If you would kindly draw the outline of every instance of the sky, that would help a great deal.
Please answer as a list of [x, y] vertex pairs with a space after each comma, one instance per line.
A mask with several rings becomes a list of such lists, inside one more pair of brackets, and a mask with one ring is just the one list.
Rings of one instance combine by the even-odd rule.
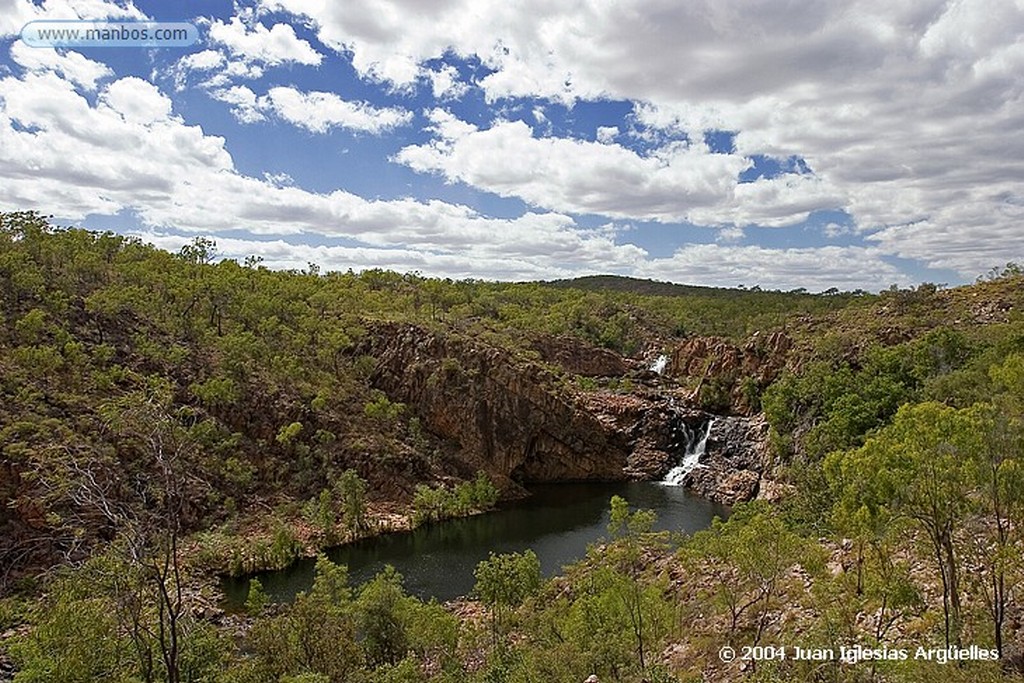
[[[851, 290], [969, 282], [1008, 261], [1024, 262], [1024, 0], [515, 0], [271, 0], [223, 1], [0, 0], [0, 211], [37, 210], [59, 223], [128, 234], [174, 251], [197, 236], [211, 236], [226, 259], [259, 255], [267, 267], [334, 270], [381, 268], [452, 278], [546, 280], [592, 274], [615, 274], [700, 285]], [[31, 48], [18, 37], [32, 19], [80, 19], [191, 21], [200, 38], [190, 47]]]

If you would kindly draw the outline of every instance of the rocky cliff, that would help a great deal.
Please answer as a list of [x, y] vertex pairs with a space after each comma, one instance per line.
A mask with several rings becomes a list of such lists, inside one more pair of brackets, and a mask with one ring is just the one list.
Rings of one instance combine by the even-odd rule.
[[371, 324], [362, 351], [377, 359], [371, 382], [394, 400], [408, 404], [430, 432], [456, 443], [459, 461], [466, 473], [482, 468], [500, 482], [535, 482], [624, 479], [628, 453], [626, 440], [583, 408], [572, 394], [560, 388], [557, 378], [538, 364], [515, 357], [511, 352], [462, 336], [432, 331], [416, 325], [392, 323]]
[[[452, 443], [455, 456], [448, 469], [454, 476], [467, 476], [482, 468], [501, 484], [582, 480], [659, 479], [681, 462], [695, 435], [712, 425], [700, 466], [689, 474], [683, 483], [703, 497], [729, 504], [758, 496], [767, 467], [765, 442], [768, 428], [762, 416], [721, 416], [693, 407], [691, 391], [654, 375], [630, 390], [572, 391], [541, 364], [480, 340], [409, 324], [373, 323], [360, 351], [375, 357], [376, 363], [371, 382], [395, 401], [406, 403], [430, 432]], [[775, 375], [789, 345], [785, 335], [771, 335], [762, 340], [755, 336], [742, 347], [712, 338], [691, 339], [673, 353], [669, 372], [707, 377], [750, 376], [767, 382]], [[549, 337], [532, 340], [529, 346], [547, 362], [582, 375], [614, 377], [630, 370], [628, 361], [601, 349], [583, 348], [575, 355], [567, 339]], [[774, 359], [764, 368], [756, 363], [764, 359]]]
[[723, 416], [681, 406], [684, 392], [670, 389], [661, 391], [647, 390], [626, 395], [607, 392], [595, 392], [582, 397], [587, 409], [595, 414], [602, 423], [625, 436], [630, 453], [626, 472], [632, 477], [639, 479], [662, 479], [672, 467], [681, 463], [688, 449], [707, 428], [710, 422], [711, 427], [699, 465], [683, 481], [683, 485], [704, 497], [728, 505], [758, 497], [770, 467], [766, 449], [767, 425], [763, 417]]
[[731, 504], [752, 499], [766, 493], [771, 487], [763, 486], [770, 471], [767, 447], [768, 426], [763, 416], [751, 417], [723, 417], [707, 416], [711, 421], [711, 428], [699, 466], [691, 471], [683, 480], [682, 484], [701, 496], [726, 504]]
[[577, 338], [564, 336], [540, 335], [531, 340], [530, 346], [533, 351], [537, 352], [543, 361], [561, 367], [566, 373], [587, 377], [621, 377], [630, 370], [629, 364], [618, 353], [590, 345]]
[[665, 373], [670, 377], [696, 382], [692, 399], [704, 406], [709, 406], [717, 411], [751, 415], [758, 410], [750, 389], [763, 389], [776, 379], [786, 364], [793, 342], [784, 332], [778, 331], [766, 334], [755, 332], [741, 346], [719, 337], [693, 337], [679, 344], [671, 353]]

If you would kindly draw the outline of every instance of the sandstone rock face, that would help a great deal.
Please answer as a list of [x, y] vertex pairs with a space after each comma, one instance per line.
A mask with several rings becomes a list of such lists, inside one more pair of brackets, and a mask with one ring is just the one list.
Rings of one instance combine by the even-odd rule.
[[673, 350], [666, 370], [668, 375], [678, 378], [697, 378], [699, 382], [694, 398], [698, 398], [701, 390], [707, 390], [716, 382], [728, 392], [722, 408], [736, 414], [751, 414], [753, 409], [745, 395], [741, 379], [748, 378], [762, 388], [771, 383], [785, 366], [788, 353], [793, 345], [792, 340], [783, 332], [777, 331], [769, 334], [755, 333], [740, 347], [721, 337], [695, 337], [688, 339]]
[[582, 394], [579, 399], [602, 423], [625, 437], [630, 455], [626, 469], [629, 477], [635, 479], [660, 479], [681, 460], [689, 435], [707, 422], [707, 415], [700, 411], [678, 407], [681, 397], [670, 391], [639, 390], [629, 394], [606, 392]]
[[711, 427], [699, 465], [684, 478], [683, 484], [701, 496], [729, 505], [757, 497], [762, 488], [777, 492], [773, 482], [764, 477], [770, 472], [767, 451], [767, 424], [763, 417], [718, 416], [702, 411], [680, 407], [679, 397], [668, 391], [649, 391], [630, 394], [594, 393], [582, 397], [587, 407], [603, 424], [625, 435], [630, 453], [626, 471], [634, 479], [662, 479], [671, 468], [681, 463], [688, 445], [693, 444], [711, 422]]
[[784, 366], [787, 354], [794, 343], [784, 332], [778, 331], [769, 334], [755, 333], [740, 347], [722, 338], [716, 337], [692, 337], [673, 350], [668, 367], [669, 373], [674, 376], [699, 376], [703, 374], [714, 376], [738, 372], [748, 376], [758, 376], [768, 372], [777, 372]]
[[700, 461], [700, 466], [689, 473], [683, 483], [697, 494], [724, 504], [731, 504], [752, 499], [758, 495], [764, 475], [768, 472], [767, 447], [768, 426], [763, 416], [751, 417], [721, 417], [715, 418], [708, 438], [704, 455]]
[[667, 369], [668, 373], [673, 376], [700, 376], [704, 375], [715, 376], [740, 370], [742, 362], [742, 356], [739, 348], [723, 338], [715, 337], [694, 337], [687, 340], [673, 350]]
[[588, 377], [621, 377], [629, 371], [630, 367], [622, 357], [612, 351], [592, 346], [575, 338], [560, 336], [542, 335], [531, 341], [531, 348], [538, 353], [543, 361], [559, 366], [568, 373]]
[[[457, 475], [470, 477], [478, 468], [486, 471], [500, 484], [583, 480], [660, 479], [683, 460], [687, 450], [712, 423], [701, 462], [682, 482], [698, 494], [726, 505], [753, 498], [771, 485], [765, 478], [767, 425], [762, 417], [718, 416], [686, 406], [687, 390], [671, 386], [640, 386], [629, 393], [609, 391], [569, 392], [541, 365], [514, 357], [510, 352], [479, 341], [407, 324], [380, 323], [371, 325], [362, 351], [373, 356], [377, 362], [371, 382], [393, 400], [407, 403], [431, 433], [457, 444]], [[744, 361], [747, 350], [734, 347], [734, 351], [715, 356], [723, 369]], [[594, 372], [616, 367], [594, 357], [587, 361]], [[725, 347], [695, 344], [689, 348], [719, 353]], [[570, 349], [564, 339], [550, 348]]]
[[498, 481], [535, 482], [623, 479], [628, 452], [624, 438], [581, 407], [572, 395], [558, 388], [555, 378], [537, 364], [513, 358], [509, 352], [467, 338], [435, 332], [409, 324], [383, 323], [371, 325], [362, 351], [378, 360], [371, 381], [392, 399], [409, 404], [432, 433], [457, 443], [465, 475], [482, 468]]

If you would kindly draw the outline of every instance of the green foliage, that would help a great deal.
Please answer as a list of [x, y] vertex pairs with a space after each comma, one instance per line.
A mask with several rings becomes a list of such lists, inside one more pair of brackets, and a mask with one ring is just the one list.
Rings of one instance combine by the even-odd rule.
[[280, 569], [288, 566], [302, 554], [302, 548], [290, 527], [284, 523], [278, 522], [274, 530], [269, 547], [265, 548], [263, 557], [260, 566], [270, 569]]
[[410, 600], [404, 593], [401, 575], [390, 564], [372, 580], [361, 587], [356, 603], [361, 643], [368, 662], [374, 667], [385, 665], [395, 665], [405, 658], [410, 646], [408, 630]]
[[259, 616], [270, 602], [270, 598], [265, 591], [263, 585], [257, 578], [250, 579], [248, 594], [245, 603], [246, 610], [250, 616]]
[[641, 578], [644, 568], [643, 552], [652, 548], [645, 547], [644, 540], [650, 534], [657, 517], [652, 510], [640, 510], [631, 513], [628, 502], [620, 496], [612, 496], [610, 503], [610, 520], [608, 528], [614, 539], [613, 543], [606, 549], [605, 558], [607, 574], [604, 578], [607, 583], [604, 592], [611, 596], [624, 608], [633, 638], [639, 670], [645, 671], [648, 663], [647, 653], [653, 640], [664, 634], [663, 623], [667, 618], [663, 610], [656, 609], [656, 602], [652, 603], [651, 592], [663, 589], [656, 581], [653, 586], [645, 585]]
[[464, 516], [493, 508], [498, 501], [499, 492], [487, 475], [481, 470], [473, 481], [460, 483], [451, 490], [443, 486], [431, 487], [422, 484], [416, 487], [413, 500], [413, 522], [417, 524]]
[[[1004, 585], [1008, 569], [1005, 552], [1011, 543], [1010, 531], [1021, 514], [1024, 492], [1019, 462], [1024, 435], [1020, 420], [984, 404], [961, 410], [934, 403], [923, 403], [901, 407], [892, 424], [875, 434], [859, 449], [831, 454], [824, 466], [838, 498], [838, 514], [858, 525], [868, 538], [875, 537], [894, 520], [905, 519], [917, 526], [928, 540], [943, 592], [944, 635], [947, 644], [959, 644], [964, 622], [962, 565], [964, 556], [971, 553], [974, 565], [987, 568], [992, 579], [986, 598], [993, 613], [996, 644], [1001, 648], [1001, 624], [1007, 598]], [[971, 525], [967, 538], [977, 539], [977, 544], [965, 542], [964, 529]], [[984, 522], [972, 526], [976, 513], [984, 515]]]
[[[787, 374], [770, 386], [762, 397], [762, 405], [784, 457], [788, 459], [794, 449], [810, 461], [817, 461], [830, 451], [858, 446], [871, 431], [885, 425], [903, 403], [919, 398], [927, 385], [938, 381], [965, 366], [978, 352], [961, 333], [947, 329], [937, 329], [913, 341], [889, 347], [875, 346], [864, 353], [860, 366], [856, 367], [845, 361], [817, 361], [806, 366], [799, 375]], [[797, 434], [799, 442], [785, 445], [780, 435]]]
[[428, 662], [445, 670], [458, 670], [453, 664], [459, 641], [458, 619], [435, 603], [423, 603], [405, 593], [400, 575], [390, 566], [354, 592], [348, 585], [347, 569], [321, 556], [317, 561], [313, 586], [309, 592], [300, 594], [292, 605], [281, 605], [257, 619], [243, 647], [252, 655], [239, 661], [233, 671], [233, 681], [293, 680], [364, 681], [423, 681], [423, 666]]
[[193, 384], [191, 388], [192, 393], [206, 405], [215, 408], [228, 406], [239, 399], [237, 383], [231, 377], [211, 377], [205, 381]]
[[335, 530], [337, 521], [335, 510], [335, 504], [331, 489], [323, 489], [319, 496], [306, 502], [302, 511], [303, 519], [315, 529], [323, 545], [333, 545], [337, 539]]
[[92, 597], [83, 583], [67, 576], [59, 580], [52, 588], [49, 598], [32, 617], [34, 627], [30, 634], [14, 643], [11, 652], [19, 668], [18, 680], [27, 682], [82, 683], [98, 680], [129, 681], [133, 671], [130, 646], [119, 634], [118, 616], [109, 599], [102, 595]]
[[[158, 605], [157, 596], [138, 568], [126, 563], [113, 552], [94, 558], [78, 571], [64, 571], [51, 583], [47, 594], [30, 615], [33, 628], [14, 642], [11, 652], [18, 666], [17, 681], [109, 681], [172, 680], [167, 659], [161, 656], [160, 635], [166, 633], [167, 624]], [[215, 680], [225, 667], [229, 643], [211, 626], [185, 615], [176, 626], [176, 656], [173, 660], [175, 680]]]
[[303, 430], [303, 425], [299, 422], [292, 422], [279, 430], [275, 438], [277, 442], [283, 445], [290, 445], [296, 440]]
[[474, 592], [489, 609], [491, 613], [492, 633], [496, 641], [506, 622], [509, 612], [538, 590], [541, 582], [540, 565], [539, 559], [531, 549], [521, 553], [514, 553], [497, 555], [492, 552], [487, 560], [481, 561], [474, 572], [476, 580]]
[[317, 674], [331, 681], [351, 680], [361, 665], [360, 650], [355, 642], [356, 618], [345, 567], [335, 565], [322, 555], [317, 562], [313, 587], [309, 592], [300, 594], [290, 608], [281, 615], [265, 617], [257, 621], [249, 636], [249, 644], [254, 655], [245, 680], [278, 680], [290, 676]]
[[369, 526], [367, 518], [365, 496], [366, 482], [360, 478], [356, 470], [348, 469], [343, 472], [336, 483], [336, 490], [341, 504], [343, 525], [350, 537], [354, 537], [368, 530]]
[[[928, 581], [942, 583], [949, 630], [998, 647], [1019, 576], [1023, 500], [1024, 326], [1012, 311], [1021, 306], [1020, 267], [1011, 263], [968, 291], [925, 286], [880, 295], [693, 288], [619, 278], [590, 278], [554, 284], [459, 282], [375, 270], [363, 273], [273, 272], [253, 260], [217, 262], [216, 244], [200, 237], [173, 256], [130, 238], [54, 227], [36, 213], [0, 213], [0, 449], [6, 468], [0, 577], [67, 557], [78, 563], [108, 544], [116, 550], [45, 582], [46, 598], [31, 610], [0, 615], [0, 625], [31, 624], [10, 646], [22, 680], [159, 680], [173, 677], [160, 655], [160, 632], [178, 601], [161, 594], [176, 583], [162, 559], [182, 534], [229, 522], [200, 538], [197, 565], [222, 567], [210, 558], [234, 555], [233, 571], [286, 565], [303, 551], [289, 526], [300, 509], [325, 544], [340, 525], [349, 540], [369, 531], [365, 493], [396, 472], [437, 472], [436, 439], [407, 409], [370, 386], [379, 362], [364, 352], [366, 332], [382, 320], [425, 325], [440, 334], [475, 336], [535, 363], [527, 348], [533, 335], [567, 335], [623, 353], [692, 333], [742, 339], [753, 330], [787, 325], [802, 356], [765, 392], [753, 378], [707, 378], [699, 398], [719, 410], [738, 392], [751, 408], [761, 403], [771, 424], [773, 445], [798, 492], [775, 511], [761, 505], [739, 507], [732, 517], [687, 541], [681, 552], [687, 572], [662, 575], [665, 538], [649, 533], [651, 517], [613, 500], [610, 540], [537, 601], [529, 599], [541, 582], [529, 558], [484, 561], [478, 569], [479, 594], [492, 609], [491, 630], [516, 636], [489, 650], [447, 610], [406, 596], [397, 574], [385, 572], [352, 597], [344, 569], [321, 560], [313, 589], [291, 605], [265, 610], [257, 581], [250, 597], [256, 627], [238, 650], [185, 609], [176, 615], [178, 679], [218, 680], [232, 653], [231, 681], [583, 680], [594, 671], [604, 680], [635, 681], [663, 676], [653, 663], [685, 616], [701, 622], [674, 587], [694, 576], [712, 610], [746, 643], [775, 636], [780, 604], [814, 602], [813, 631], [828, 642], [877, 641], [915, 629], [923, 639], [940, 620]], [[425, 522], [490, 508], [499, 494], [483, 474], [470, 483], [416, 490], [415, 518]], [[850, 539], [844, 572], [823, 577], [819, 557], [795, 529]], [[291, 504], [252, 547], [230, 535], [268, 502]], [[437, 372], [452, 387], [477, 380], [458, 358], [447, 358]], [[794, 680], [826, 676], [823, 671], [758, 668], [754, 676]], [[481, 671], [467, 674], [457, 659], [482, 655]], [[908, 680], [934, 669], [878, 670]], [[946, 668], [941, 675], [964, 679], [976, 671]], [[809, 315], [829, 312], [826, 334]], [[629, 391], [625, 379], [608, 387]]]
[[779, 598], [783, 594], [790, 568], [798, 564], [813, 566], [821, 563], [810, 545], [786, 526], [783, 519], [769, 505], [753, 501], [736, 507], [727, 522], [716, 518], [709, 529], [694, 534], [683, 547], [681, 558], [688, 564], [711, 576], [706, 596], [716, 608], [725, 612], [729, 621], [729, 637], [735, 638], [741, 627], [750, 629], [755, 645], [764, 634], [774, 612], [780, 608]]
[[390, 401], [383, 393], [379, 393], [372, 401], [366, 403], [364, 407], [364, 412], [366, 416], [378, 421], [386, 423], [391, 423], [397, 420], [403, 412], [405, 408], [404, 404]]

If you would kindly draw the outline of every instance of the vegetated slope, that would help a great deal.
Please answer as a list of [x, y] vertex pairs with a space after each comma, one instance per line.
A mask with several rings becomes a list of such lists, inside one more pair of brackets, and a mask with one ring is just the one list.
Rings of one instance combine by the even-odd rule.
[[[1024, 487], [1021, 483], [1024, 403], [1024, 281], [1013, 267], [978, 285], [946, 291], [929, 286], [855, 298], [836, 309], [835, 297], [780, 294], [774, 305], [745, 291], [727, 308], [721, 296], [650, 296], [525, 284], [455, 282], [373, 271], [361, 274], [275, 273], [250, 263], [214, 262], [211, 244], [198, 240], [174, 255], [113, 235], [54, 229], [32, 214], [0, 215], [0, 483], [4, 569], [95, 557], [75, 572], [59, 572], [37, 605], [0, 602], [0, 630], [21, 624], [10, 648], [27, 680], [52, 680], [55, 671], [115, 680], [166, 678], [255, 681], [283, 679], [376, 681], [605, 680], [739, 679], [753, 672], [767, 680], [999, 680], [1001, 663], [944, 664], [932, 658], [850, 664], [777, 658], [757, 663], [723, 662], [718, 653], [724, 644], [832, 648], [853, 644], [946, 652], [962, 644], [999, 652], [1006, 668], [1019, 665]], [[792, 489], [779, 505], [739, 505], [730, 520], [684, 541], [646, 533], [651, 519], [613, 500], [611, 542], [596, 547], [563, 578], [543, 584], [529, 556], [491, 558], [478, 569], [478, 593], [486, 612], [465, 611], [462, 619], [403, 595], [399, 577], [386, 573], [353, 594], [342, 569], [321, 560], [315, 589], [292, 605], [267, 610], [258, 590], [251, 594], [252, 621], [218, 630], [218, 616], [168, 592], [181, 584], [167, 569], [175, 553], [166, 545], [151, 547], [141, 559], [121, 551], [123, 525], [152, 517], [199, 529], [248, 509], [267, 515], [278, 502], [332, 517], [331, 493], [351, 485], [353, 468], [383, 497], [408, 497], [417, 483], [461, 480], [487, 464], [479, 451], [466, 459], [454, 437], [486, 453], [489, 437], [507, 475], [551, 466], [496, 447], [524, 436], [520, 429], [503, 435], [493, 413], [460, 422], [436, 404], [453, 392], [470, 401], [469, 383], [514, 411], [535, 404], [564, 417], [536, 442], [570, 463], [559, 428], [600, 429], [577, 411], [577, 391], [631, 392], [622, 382], [572, 381], [566, 349], [571, 340], [626, 354], [702, 349], [704, 364], [672, 357], [680, 380], [714, 385], [707, 369], [757, 371], [757, 367], [713, 362], [716, 351], [785, 354], [764, 385], [749, 384], [750, 409], [762, 404], [771, 426], [779, 478]], [[622, 365], [590, 348], [586, 372]], [[722, 335], [731, 339], [709, 344], [693, 335]]]
[[822, 294], [810, 294], [803, 290], [786, 292], [760, 289], [734, 289], [698, 286], [654, 281], [620, 276], [604, 275], [552, 281], [541, 284], [554, 288], [601, 294], [616, 302], [631, 304], [633, 308], [654, 316], [647, 324], [651, 336], [663, 335], [676, 337], [692, 335], [716, 335], [738, 340], [758, 330], [770, 329], [802, 315], [818, 315], [852, 306], [862, 307], [874, 301], [875, 297], [865, 292], [840, 292], [834, 289]]
[[[300, 504], [333, 489], [345, 471], [355, 469], [375, 499], [409, 501], [418, 484], [460, 481], [483, 469], [498, 482], [516, 476], [606, 477], [623, 459], [621, 445], [608, 445], [609, 462], [573, 467], [569, 457], [585, 463], [593, 440], [615, 441], [584, 415], [569, 419], [569, 427], [546, 426], [548, 408], [560, 405], [568, 417], [580, 412], [561, 381], [565, 362], [574, 372], [573, 345], [627, 354], [669, 346], [679, 333], [741, 331], [764, 320], [785, 318], [783, 304], [760, 310], [759, 294], [747, 294], [732, 319], [709, 297], [669, 298], [563, 289], [534, 283], [455, 282], [380, 271], [359, 273], [273, 272], [251, 259], [245, 264], [215, 260], [215, 244], [199, 238], [174, 255], [119, 235], [53, 227], [35, 213], [0, 215], [0, 398], [0, 490], [6, 503], [0, 511], [3, 565], [0, 572], [84, 557], [97, 539], [114, 539], [128, 511], [152, 507], [160, 496], [146, 484], [154, 479], [154, 432], [179, 456], [178, 466], [186, 472], [182, 521], [186, 530], [200, 529], [287, 503]], [[401, 329], [436, 341], [437, 351], [418, 388], [395, 379], [404, 368], [382, 373], [379, 359], [402, 353]], [[498, 443], [495, 453], [523, 452], [512, 458], [482, 459], [476, 448], [506, 437], [500, 426], [523, 422], [522, 444]], [[442, 404], [460, 405], [470, 395], [490, 417], [462, 420]], [[482, 383], [469, 395], [453, 381], [464, 369]], [[800, 313], [818, 299], [779, 294]], [[618, 360], [590, 349], [597, 371]], [[561, 468], [541, 469], [549, 453], [560, 453]], [[411, 328], [381, 326], [386, 320], [410, 324]], [[473, 358], [448, 357], [466, 348]], [[531, 466], [517, 460], [526, 452]]]
[[[772, 295], [789, 294], [791, 300], [801, 296], [809, 300], [816, 299], [818, 295], [810, 294], [805, 289], [798, 289], [788, 292], [764, 290], [759, 286], [731, 288], [693, 285], [614, 275], [597, 275], [550, 281], [543, 283], [557, 287], [599, 291], [613, 291], [643, 295], [658, 296], [699, 296], [723, 298], [742, 298], [750, 295], [767, 297]], [[851, 293], [841, 292], [837, 289], [831, 289], [827, 291], [827, 296], [852, 297], [866, 296], [867, 292], [861, 291]]]

